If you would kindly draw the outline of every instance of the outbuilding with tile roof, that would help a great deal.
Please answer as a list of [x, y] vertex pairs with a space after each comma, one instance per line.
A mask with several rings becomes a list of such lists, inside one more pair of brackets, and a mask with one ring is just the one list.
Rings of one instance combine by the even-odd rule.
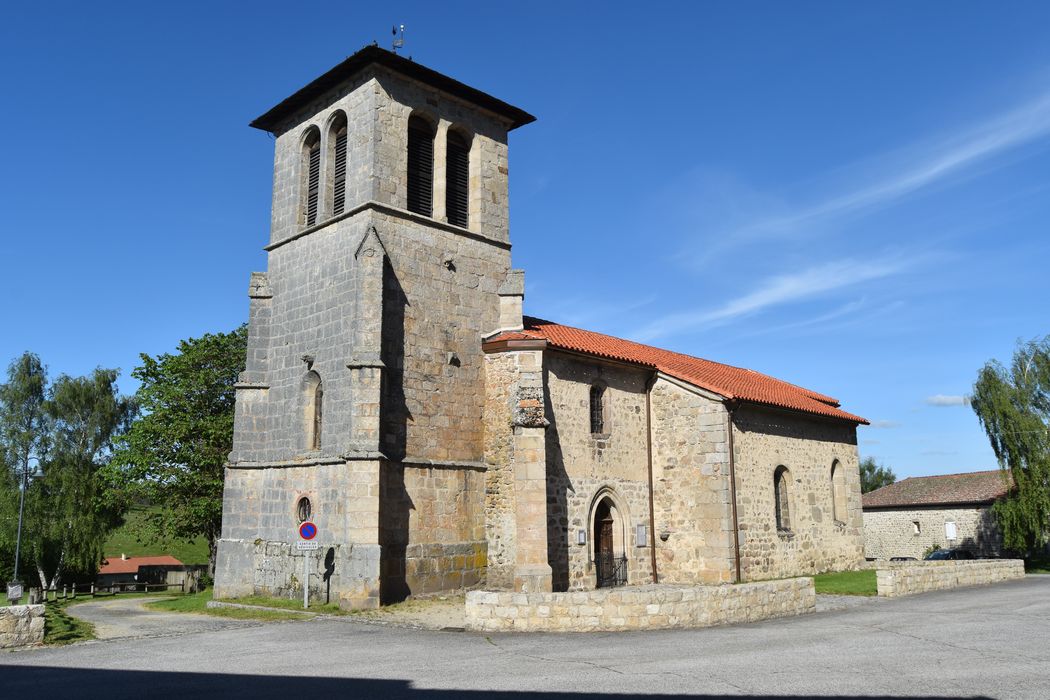
[[979, 557], [998, 557], [1002, 551], [1002, 535], [991, 506], [1010, 492], [1011, 482], [1006, 472], [996, 470], [907, 478], [863, 495], [863, 515], [866, 558], [880, 560], [895, 557], [913, 557], [920, 559], [933, 548], [962, 548]]

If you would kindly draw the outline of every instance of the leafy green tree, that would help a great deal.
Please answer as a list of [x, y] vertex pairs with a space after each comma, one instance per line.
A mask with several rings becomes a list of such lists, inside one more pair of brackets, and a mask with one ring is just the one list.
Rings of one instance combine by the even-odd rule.
[[866, 457], [861, 461], [859, 466], [860, 472], [862, 493], [867, 493], [896, 482], [896, 476], [892, 470], [877, 463], [873, 457]]
[[141, 354], [142, 364], [132, 374], [141, 384], [136, 397], [143, 411], [124, 438], [113, 475], [137, 497], [161, 507], [147, 518], [147, 538], [154, 540], [166, 537], [185, 539], [204, 537], [209, 545], [210, 568], [214, 572], [216, 545], [221, 530], [222, 496], [225, 463], [232, 448], [235, 394], [234, 384], [246, 361], [247, 329], [243, 326], [229, 333], [208, 334], [180, 342], [177, 353], [156, 356]]
[[1020, 343], [1008, 368], [993, 359], [979, 371], [971, 405], [987, 435], [1006, 478], [1012, 479], [1013, 487], [1006, 498], [996, 503], [995, 510], [1006, 548], [1024, 552], [1028, 552], [1045, 544], [1050, 532], [1050, 337]]
[[[116, 386], [117, 370], [97, 369], [88, 377], [60, 376], [49, 389], [46, 370], [35, 355], [26, 353], [9, 366], [8, 382], [0, 386], [0, 442], [9, 467], [5, 485], [17, 493], [22, 473], [40, 466], [43, 472], [26, 490], [21, 556], [25, 568], [35, 567], [43, 587], [55, 587], [67, 572], [94, 575], [101, 558], [104, 539], [121, 520], [124, 503], [101, 478], [102, 470], [110, 458], [113, 438], [128, 425], [135, 406], [119, 394]], [[9, 511], [11, 498], [4, 498], [3, 510]]]
[[51, 387], [45, 407], [51, 426], [49, 437], [50, 447], [44, 466], [44, 474], [30, 493], [32, 536], [27, 539], [28, 549], [35, 560], [42, 587], [55, 588], [66, 572], [94, 575], [103, 557], [103, 545], [110, 532], [121, 524], [128, 503], [121, 492], [112, 490], [103, 470], [111, 459], [114, 438], [127, 429], [135, 413], [134, 401], [120, 395], [116, 383], [118, 370], [97, 368], [91, 375], [83, 377], [60, 376]]

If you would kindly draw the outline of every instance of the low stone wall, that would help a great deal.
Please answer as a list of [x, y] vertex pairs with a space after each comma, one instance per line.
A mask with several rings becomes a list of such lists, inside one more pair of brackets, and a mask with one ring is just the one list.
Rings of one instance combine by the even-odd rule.
[[466, 625], [468, 629], [482, 631], [536, 631], [569, 632], [636, 630], [703, 627], [746, 622], [811, 613], [815, 610], [816, 598], [812, 578], [805, 577], [764, 582], [690, 587], [659, 585], [599, 589], [585, 592], [525, 593], [473, 591], [466, 594]]
[[0, 607], [0, 648], [11, 648], [43, 643], [44, 634], [44, 613], [45, 605], [23, 605], [4, 607]]
[[974, 560], [970, 561], [932, 561], [880, 563], [877, 572], [877, 588], [879, 597], [897, 597], [930, 591], [954, 588], [964, 586], [983, 585], [1008, 580], [1023, 578], [1025, 574], [1023, 560]]

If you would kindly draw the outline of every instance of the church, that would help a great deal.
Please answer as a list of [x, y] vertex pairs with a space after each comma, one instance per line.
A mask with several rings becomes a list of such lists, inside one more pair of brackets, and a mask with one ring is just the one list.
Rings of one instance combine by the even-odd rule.
[[[248, 362], [236, 385], [234, 445], [227, 465], [215, 580], [216, 598], [328, 592], [344, 609], [370, 608], [421, 594], [475, 588], [526, 592], [573, 591], [647, 583], [720, 584], [855, 568], [864, 560], [856, 428], [867, 421], [842, 409], [837, 399], [763, 374], [524, 315], [524, 271], [511, 268], [508, 201], [509, 132], [535, 121], [533, 115], [395, 53], [369, 45], [250, 123], [276, 137], [268, 270], [250, 275]], [[301, 547], [299, 525], [315, 523], [317, 551]]]

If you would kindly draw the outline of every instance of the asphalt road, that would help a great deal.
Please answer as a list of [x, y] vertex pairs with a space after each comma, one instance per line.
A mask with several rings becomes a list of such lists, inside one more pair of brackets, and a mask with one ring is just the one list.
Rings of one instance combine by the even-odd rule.
[[4, 698], [326, 698], [555, 700], [583, 700], [651, 696], [713, 699], [727, 696], [812, 698], [908, 697], [967, 698], [1050, 698], [1050, 575], [1002, 584], [888, 600], [791, 619], [702, 630], [580, 635], [491, 635], [419, 631], [359, 624], [345, 619], [318, 619], [171, 636], [85, 643], [68, 647], [0, 654], [0, 695]]

